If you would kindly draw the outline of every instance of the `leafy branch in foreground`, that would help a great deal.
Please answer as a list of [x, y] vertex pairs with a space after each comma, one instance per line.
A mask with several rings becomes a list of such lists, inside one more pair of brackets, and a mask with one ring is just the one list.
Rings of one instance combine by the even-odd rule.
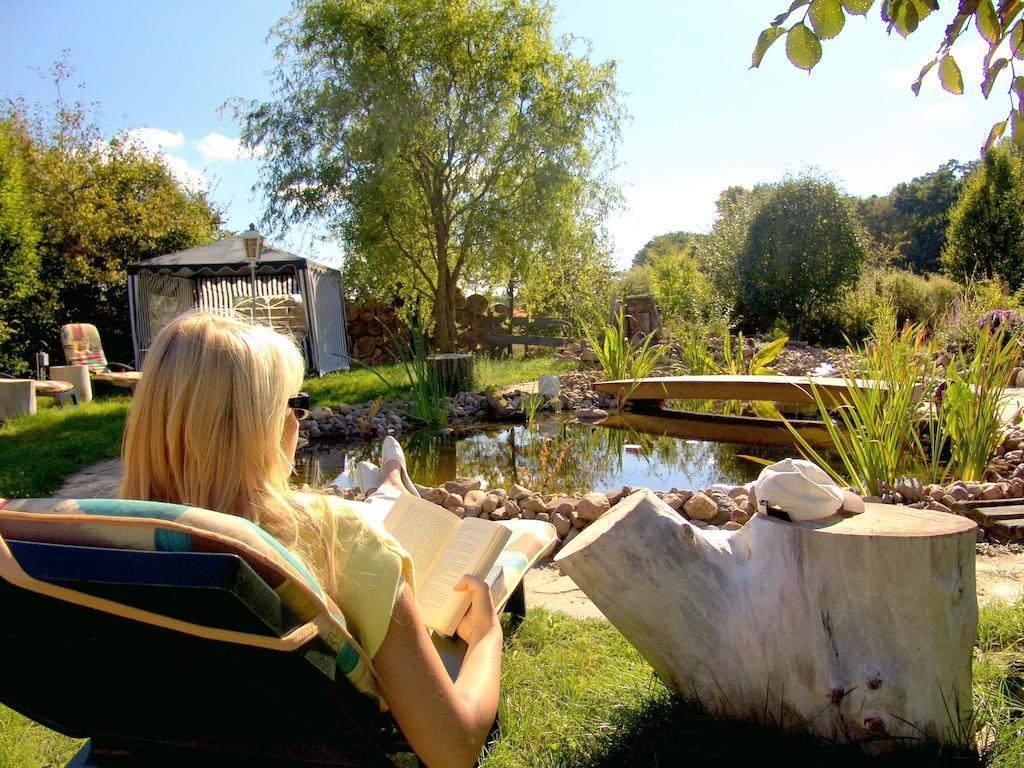
[[[988, 46], [982, 61], [983, 79], [980, 88], [985, 99], [989, 97], [1000, 74], [1008, 68], [1010, 109], [1006, 119], [993, 125], [982, 148], [983, 154], [1002, 136], [1009, 124], [1013, 142], [1024, 147], [1024, 74], [1018, 74], [1016, 62], [1024, 58], [1024, 3], [1018, 0], [962, 0], [949, 3], [955, 10], [932, 59], [923, 66], [911, 87], [915, 95], [919, 94], [924, 78], [935, 68], [942, 87], [950, 93], [961, 95], [964, 90], [962, 72], [952, 53], [952, 49], [962, 33], [973, 24]], [[761, 32], [752, 55], [752, 68], [758, 67], [767, 50], [779, 39], [785, 37], [786, 56], [795, 67], [810, 71], [822, 57], [821, 41], [836, 38], [844, 28], [847, 14], [865, 16], [874, 4], [874, 0], [794, 0], [787, 11], [781, 13]], [[881, 18], [890, 34], [893, 30], [905, 38], [916, 31], [921, 21], [940, 8], [938, 0], [882, 0]], [[802, 9], [804, 14], [787, 28], [790, 16]]]

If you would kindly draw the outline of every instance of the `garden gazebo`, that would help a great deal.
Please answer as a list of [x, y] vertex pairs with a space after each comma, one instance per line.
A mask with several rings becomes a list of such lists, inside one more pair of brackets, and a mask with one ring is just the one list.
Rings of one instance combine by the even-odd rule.
[[231, 237], [201, 246], [147, 259], [131, 264], [128, 269], [128, 295], [136, 367], [140, 368], [154, 335], [173, 317], [192, 308], [235, 309], [294, 337], [303, 351], [308, 368], [321, 374], [349, 367], [343, 288], [340, 271], [262, 243], [253, 274], [241, 237]]

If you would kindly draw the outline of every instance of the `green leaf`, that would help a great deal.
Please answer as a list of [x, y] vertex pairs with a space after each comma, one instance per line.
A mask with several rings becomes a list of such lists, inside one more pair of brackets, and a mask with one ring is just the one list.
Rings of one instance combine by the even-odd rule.
[[919, 21], [923, 20], [933, 12], [939, 8], [938, 4], [936, 0], [912, 0], [913, 3], [918, 14]]
[[934, 59], [929, 62], [921, 69], [917, 78], [912, 84], [911, 88], [915, 95], [919, 95], [920, 90], [924, 78], [931, 69], [938, 63], [938, 59]]
[[821, 57], [822, 51], [820, 43], [812, 31], [802, 23], [798, 23], [791, 28], [787, 34], [786, 41], [786, 50], [788, 58], [794, 66], [809, 71], [817, 64]]
[[989, 133], [988, 137], [981, 150], [981, 153], [984, 154], [991, 148], [1004, 132], [1008, 122], [1004, 120], [993, 125]]
[[951, 54], [947, 54], [941, 58], [939, 66], [939, 75], [943, 88], [949, 92], [956, 94], [963, 94], [963, 81], [960, 69]]
[[895, 8], [892, 19], [893, 24], [901, 36], [905, 38], [916, 30], [919, 22], [919, 14], [916, 6], [911, 0], [907, 0], [899, 5], [892, 4]]
[[990, 66], [986, 68], [984, 79], [981, 86], [984, 97], [988, 98], [995, 80], [1002, 69], [1006, 67], [1008, 60], [1005, 58], [999, 58]]
[[1010, 49], [1014, 57], [1020, 59], [1024, 59], [1024, 19], [1020, 19], [1014, 26], [1010, 35]]
[[782, 27], [769, 27], [761, 32], [758, 39], [752, 57], [751, 69], [759, 66], [764, 55], [770, 46], [780, 37], [786, 32]]
[[1001, 37], [1001, 25], [995, 9], [992, 4], [991, 0], [979, 0], [978, 6], [975, 16], [976, 27], [983, 38], [990, 44], [994, 43]]
[[1014, 144], [1020, 147], [1024, 148], [1024, 115], [1018, 110], [1011, 113], [1011, 138]]
[[771, 23], [772, 26], [781, 26], [795, 10], [809, 4], [812, 0], [793, 0], [789, 8], [786, 12], [779, 14]]
[[846, 12], [855, 15], [865, 15], [869, 11], [875, 0], [842, 0], [842, 6], [845, 8]]
[[839, 0], [813, 0], [809, 9], [809, 17], [815, 34], [819, 40], [834, 38], [839, 34], [845, 23], [845, 18]]
[[1011, 85], [1011, 90], [1016, 93], [1019, 99], [1024, 99], [1024, 75], [1019, 75], [1013, 78]]

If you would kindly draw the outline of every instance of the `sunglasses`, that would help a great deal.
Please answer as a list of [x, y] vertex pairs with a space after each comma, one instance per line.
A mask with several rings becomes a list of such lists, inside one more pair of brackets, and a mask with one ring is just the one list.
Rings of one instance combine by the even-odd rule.
[[300, 392], [287, 400], [287, 407], [292, 410], [296, 419], [300, 421], [308, 418], [310, 413], [309, 409], [310, 401], [308, 392]]

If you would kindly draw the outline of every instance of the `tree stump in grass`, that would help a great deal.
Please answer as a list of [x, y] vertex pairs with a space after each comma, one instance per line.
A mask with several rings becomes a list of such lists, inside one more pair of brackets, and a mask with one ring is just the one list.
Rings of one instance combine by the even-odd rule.
[[555, 560], [650, 663], [665, 683], [715, 716], [763, 722], [787, 730], [810, 733], [830, 741], [855, 743], [871, 753], [938, 742], [956, 745], [965, 738], [972, 708], [971, 663], [977, 623], [975, 584], [975, 525], [961, 516], [869, 503], [863, 514], [794, 524], [758, 513], [738, 531], [703, 530], [691, 524], [647, 490], [628, 497], [566, 544]]
[[460, 392], [471, 390], [473, 385], [473, 358], [470, 354], [450, 353], [427, 356], [428, 368], [437, 378], [444, 393], [450, 396]]

